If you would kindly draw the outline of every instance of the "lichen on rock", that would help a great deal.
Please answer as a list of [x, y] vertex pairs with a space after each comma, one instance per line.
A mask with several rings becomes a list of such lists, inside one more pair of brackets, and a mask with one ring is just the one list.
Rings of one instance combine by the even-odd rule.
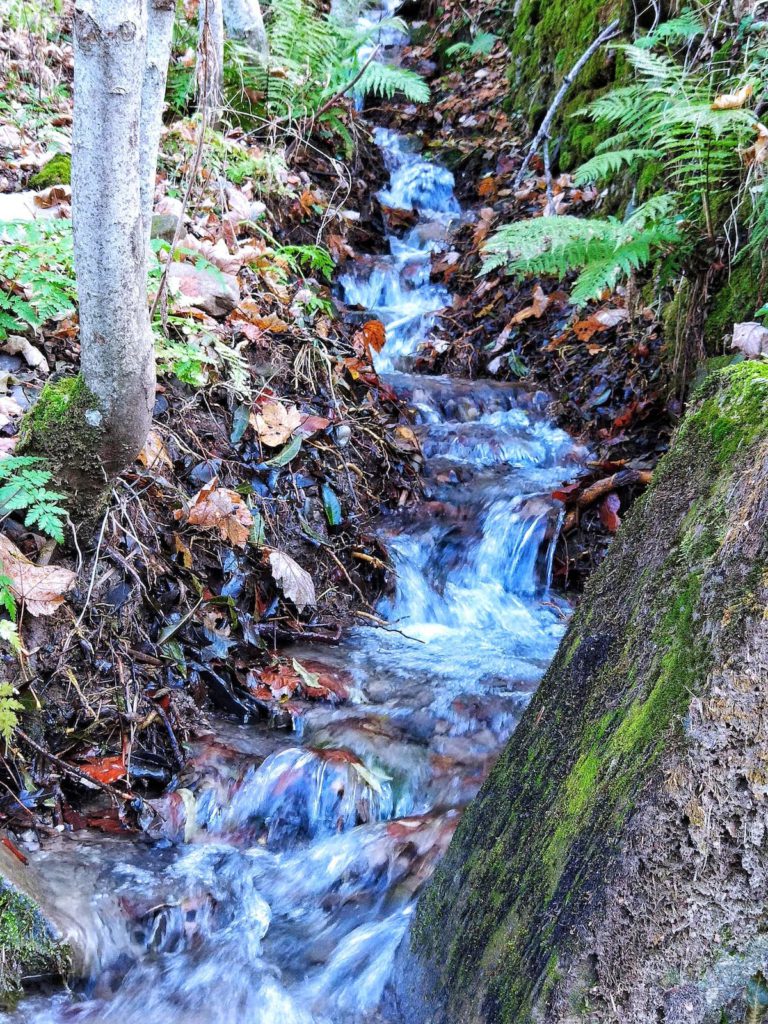
[[[768, 651], [768, 364], [748, 361], [716, 372], [704, 383], [644, 498], [635, 505], [589, 586], [551, 667], [514, 736], [461, 825], [445, 859], [419, 904], [403, 981], [420, 997], [435, 999], [434, 1021], [523, 1024], [527, 1022], [679, 1020], [672, 1011], [682, 990], [692, 1008], [689, 1023], [719, 1020], [720, 1008], [739, 1000], [749, 976], [750, 951], [761, 941], [768, 890], [765, 802], [768, 797], [768, 690], [765, 685]], [[746, 968], [717, 973], [723, 957]]]

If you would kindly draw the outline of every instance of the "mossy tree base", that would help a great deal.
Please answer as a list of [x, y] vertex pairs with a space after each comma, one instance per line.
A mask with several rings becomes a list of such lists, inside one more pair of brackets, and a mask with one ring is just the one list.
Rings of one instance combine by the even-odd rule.
[[[586, 1021], [631, 1024], [719, 1021], [721, 1007], [738, 1004], [764, 930], [768, 890], [768, 849], [765, 805], [768, 798], [768, 501], [768, 365], [751, 361], [720, 370], [707, 380], [644, 498], [636, 504], [589, 586], [553, 663], [513, 738], [457, 831], [454, 841], [420, 902], [402, 977], [419, 1005], [430, 995], [436, 1000], [429, 1021], [494, 1024]], [[424, 1022], [424, 1011], [405, 1019]]]
[[9, 1008], [13, 1006], [21, 993], [25, 983], [45, 977], [57, 978], [66, 974], [69, 963], [69, 950], [57, 938], [33, 901], [0, 877], [0, 1007]]
[[102, 467], [101, 452], [103, 437], [99, 404], [80, 376], [64, 378], [44, 386], [38, 399], [23, 420], [17, 449], [19, 453], [34, 454], [44, 457], [51, 465], [58, 483], [68, 496], [68, 507], [76, 522], [91, 523], [98, 515], [106, 499], [108, 482]]

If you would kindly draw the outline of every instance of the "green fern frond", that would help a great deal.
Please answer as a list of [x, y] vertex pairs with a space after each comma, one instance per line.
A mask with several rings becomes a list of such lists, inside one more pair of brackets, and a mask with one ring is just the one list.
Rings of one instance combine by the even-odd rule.
[[574, 184], [583, 185], [589, 182], [602, 180], [616, 174], [624, 168], [631, 168], [644, 161], [657, 158], [660, 154], [659, 150], [644, 148], [613, 150], [597, 155], [578, 168], [574, 175]]
[[706, 27], [699, 16], [695, 11], [689, 9], [682, 12], [679, 16], [661, 24], [652, 32], [636, 41], [635, 46], [642, 49], [651, 49], [662, 43], [667, 44], [688, 41], [706, 32]]
[[357, 83], [356, 90], [360, 96], [371, 95], [389, 99], [398, 93], [402, 94], [407, 101], [414, 103], [428, 103], [430, 96], [430, 89], [422, 77], [415, 72], [407, 69], [372, 61], [365, 69]]
[[31, 528], [36, 528], [59, 543], [64, 543], [64, 524], [66, 513], [62, 505], [65, 500], [65, 495], [48, 487], [52, 480], [52, 474], [45, 466], [42, 459], [29, 456], [6, 456], [0, 460], [0, 481], [6, 481], [0, 485], [0, 516], [6, 516], [13, 512], [26, 510], [25, 525]]

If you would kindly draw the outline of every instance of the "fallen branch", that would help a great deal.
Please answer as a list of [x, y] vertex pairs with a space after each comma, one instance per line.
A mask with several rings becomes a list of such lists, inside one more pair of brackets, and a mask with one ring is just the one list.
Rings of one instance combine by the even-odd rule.
[[594, 504], [599, 500], [617, 489], [637, 484], [645, 486], [650, 483], [652, 476], [651, 471], [643, 470], [626, 469], [594, 482], [578, 494], [573, 507], [569, 511], [564, 522], [562, 530], [564, 534], [574, 529], [579, 523], [580, 513]]
[[603, 44], [619, 35], [621, 22], [617, 19], [600, 32], [563, 80], [557, 93], [546, 113], [514, 181], [514, 189], [519, 189], [531, 160], [543, 141], [549, 138], [549, 131], [553, 120], [570, 86], [584, 66], [599, 48]]

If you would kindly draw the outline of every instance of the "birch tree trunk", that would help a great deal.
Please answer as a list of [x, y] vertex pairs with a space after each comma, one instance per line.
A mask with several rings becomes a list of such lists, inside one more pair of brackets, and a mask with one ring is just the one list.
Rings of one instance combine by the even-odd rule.
[[199, 25], [198, 61], [197, 67], [199, 108], [204, 111], [207, 125], [215, 125], [220, 120], [223, 100], [224, 25], [223, 20], [222, 0], [200, 0], [198, 21]]
[[223, 0], [223, 16], [228, 36], [233, 39], [240, 40], [253, 50], [258, 56], [265, 60], [269, 52], [268, 41], [259, 0]]
[[151, 421], [155, 392], [155, 362], [147, 299], [147, 255], [162, 104], [173, 14], [171, 0], [77, 0], [74, 19], [74, 49], [75, 53], [72, 188], [74, 250], [79, 306], [81, 370], [88, 397], [83, 429], [95, 437], [93, 459], [77, 472], [66, 452], [60, 452], [64, 475], [74, 475], [76, 488], [98, 490], [130, 464], [145, 443]]
[[175, 0], [150, 0], [148, 11], [147, 40], [142, 93], [141, 119], [140, 170], [141, 206], [146, 246], [150, 243], [157, 161], [162, 125], [162, 117], [174, 21]]

